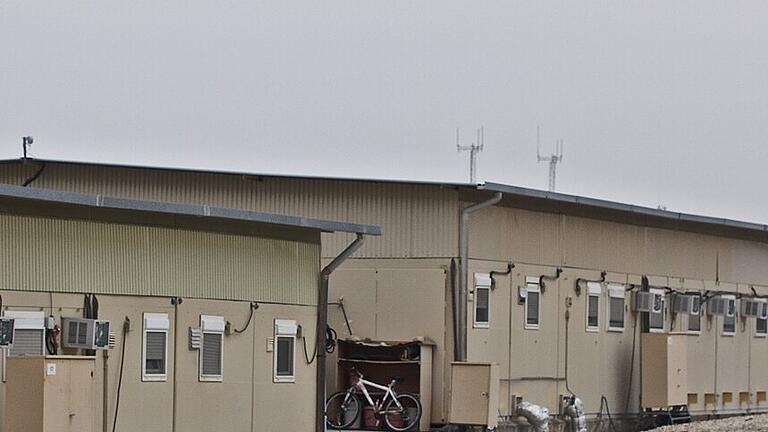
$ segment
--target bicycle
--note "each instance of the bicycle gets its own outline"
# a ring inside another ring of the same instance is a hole
[[[374,408],[374,412],[377,417],[383,417],[385,424],[391,431],[400,432],[412,430],[418,423],[422,414],[422,407],[420,401],[413,395],[405,393],[399,394],[394,391],[395,383],[403,380],[393,376],[391,382],[387,386],[378,384],[365,380],[363,374],[353,367],[351,371],[357,375],[357,380],[349,389],[335,393],[329,397],[326,403],[326,424],[333,429],[344,429],[353,424],[360,417],[362,404],[356,390],[362,393],[368,403]],[[385,391],[384,396],[380,401],[374,401],[368,391],[368,386]]]

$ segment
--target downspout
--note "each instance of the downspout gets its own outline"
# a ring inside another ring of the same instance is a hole
[[[317,343],[315,348],[317,357],[316,369],[316,432],[325,432],[325,404],[326,382],[326,333],[328,310],[328,300],[329,282],[330,274],[363,245],[364,237],[362,233],[357,233],[357,238],[324,268],[320,271],[320,286],[318,302],[318,313],[316,333],[316,337]]]
[[[466,361],[467,353],[466,345],[467,337],[467,297],[468,275],[468,259],[469,215],[474,212],[483,208],[494,205],[501,201],[503,194],[498,191],[492,198],[462,209],[460,215],[459,249],[460,257],[460,277],[458,317],[460,350],[461,358],[457,361]]]

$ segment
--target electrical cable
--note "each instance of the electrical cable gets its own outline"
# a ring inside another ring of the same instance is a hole
[[[326,340],[325,351],[328,353],[332,353],[335,351],[337,344],[337,334],[335,330],[328,325],[326,328]],[[304,353],[305,359],[308,365],[313,363],[317,356],[317,336],[316,334],[315,342],[315,346],[311,360],[309,357],[306,342],[306,337],[302,337],[302,341],[304,349]]]
[[[115,432],[118,418],[121,392],[123,377],[125,357],[125,350],[127,343],[127,339],[126,337],[128,332],[129,324],[128,318],[126,316],[126,320],[123,325],[123,337],[121,351],[121,357],[118,380],[118,383],[116,395],[115,411],[113,421],[112,432]]]
[[[345,322],[347,328],[350,336],[353,335],[353,334],[348,318],[343,301],[340,300],[339,303],[340,309],[341,307],[342,312]]]
[[[616,432],[617,430],[612,417],[609,407],[608,401],[605,395],[601,395],[601,401],[600,412],[598,415],[599,418],[602,419],[603,407],[605,407],[605,411],[608,417],[610,429],[612,432]],[[599,422],[602,428],[602,421]]]
[[[570,311],[566,310],[565,319],[565,354],[564,352],[565,360],[565,381],[566,389],[571,395],[575,400],[575,393],[571,390],[569,386],[568,373],[568,359],[569,337],[569,329]]]
[[[254,302],[250,302],[250,311],[249,316],[245,325],[242,329],[238,330],[239,329],[234,329],[234,333],[240,334],[246,331],[250,325],[251,322],[254,314],[254,311],[259,307],[258,303]]]

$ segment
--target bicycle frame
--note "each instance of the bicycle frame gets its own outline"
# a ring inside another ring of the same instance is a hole
[[[388,398],[392,398],[399,409],[402,411],[403,407],[397,399],[397,395],[392,389],[394,382],[388,386],[385,386],[368,381],[362,377],[358,377],[358,380],[356,384],[348,389],[348,394],[352,394],[355,389],[359,389],[366,399],[369,404],[374,407],[378,414],[383,414],[382,408],[385,404]],[[374,402],[369,393],[366,386],[368,386],[385,391],[385,395],[378,404]]]

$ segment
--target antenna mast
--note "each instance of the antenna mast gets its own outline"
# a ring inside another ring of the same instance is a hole
[[[562,162],[563,158],[563,146],[564,140],[562,139],[555,140],[555,152],[549,156],[542,157],[540,153],[540,141],[541,135],[540,130],[540,126],[537,126],[537,162],[549,162],[549,182],[548,189],[550,192],[554,192],[556,187],[556,176],[557,164]]]
[[[470,174],[470,183],[475,184],[477,183],[477,170],[476,166],[477,162],[477,153],[482,152],[484,147],[484,128],[482,127],[476,130],[476,142],[474,142],[469,145],[460,145],[459,134],[459,128],[456,129],[456,144],[457,152],[469,151],[470,155],[470,164],[469,168]]]

